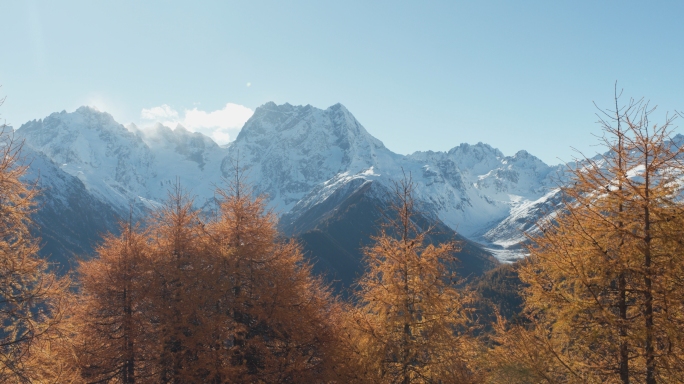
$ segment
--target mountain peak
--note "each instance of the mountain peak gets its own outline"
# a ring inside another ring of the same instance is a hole
[[[93,106],[81,106],[74,111],[75,114],[79,114],[85,116],[92,116],[101,118],[109,120],[116,123],[112,115],[104,111],[100,111],[97,107]],[[64,111],[60,114],[69,114]]]
[[[525,150],[520,150],[512,157],[517,158],[525,158],[534,157]]]
[[[375,165],[377,159],[392,155],[379,140],[370,135],[344,106],[336,104],[324,110],[308,105],[295,106],[288,104],[279,105],[269,102],[256,109],[254,115],[247,121],[229,150],[234,153],[238,150],[241,158],[245,158],[245,163],[261,164],[261,170],[249,170],[253,176],[268,181],[261,192],[267,193],[282,202],[281,206],[287,207],[297,201],[315,185],[335,177],[339,173],[349,171],[356,173]]]
[[[309,104],[305,105],[293,105],[287,102],[278,106],[274,101],[269,101],[256,108],[255,115],[267,113],[295,113],[299,114],[304,113],[309,113],[317,111],[319,112],[323,111],[328,112],[342,112],[350,114],[347,108],[339,102],[323,110],[315,107]]]
[[[505,158],[513,163],[519,163],[532,167],[546,169],[550,167],[540,159],[525,150],[519,150],[515,155]]]
[[[343,111],[348,113],[349,112],[347,108],[342,104],[338,102],[338,103],[335,104],[327,108],[330,110],[337,111],[339,111],[337,110]]]
[[[364,140],[371,141],[378,147],[385,147],[380,141],[373,137],[363,128],[349,111],[342,104],[338,103],[324,110],[308,105],[303,105],[294,106],[288,103],[277,105],[273,102],[267,102],[256,109],[252,117],[245,124],[235,141],[239,142],[259,137],[263,140],[272,140],[277,137],[290,136],[297,136],[299,141],[316,134],[325,132],[329,136],[347,142],[350,137],[364,137]]]
[[[461,143],[459,146],[455,147],[448,151],[448,156],[455,159],[460,163],[465,163],[467,167],[472,167],[475,163],[488,162],[496,163],[499,159],[504,157],[503,153],[500,150],[482,142],[478,142],[477,144],[473,145],[466,143]]]
[[[101,135],[127,135],[136,136],[133,132],[114,120],[113,116],[109,113],[100,111],[95,108],[87,106],[81,106],[73,112],[62,111],[53,113],[41,120],[33,120],[22,125],[18,130],[19,134],[24,136],[34,134],[39,134],[42,138],[41,140],[50,140],[55,137],[68,135],[75,136],[83,136],[86,131],[98,132]]]
[[[291,111],[294,107],[290,104],[286,102],[286,103],[279,105],[272,101],[270,101],[256,108],[255,113],[256,115],[257,111],[262,111],[262,114],[264,111],[275,112],[287,112]]]
[[[155,123],[152,128],[142,131],[144,141],[149,145],[155,147],[160,146],[167,146],[175,148],[178,153],[185,154],[186,150],[181,148],[190,147],[199,150],[204,150],[204,148],[213,148],[219,146],[211,138],[199,132],[194,132],[190,131],[181,124],[177,124],[174,130],[168,126],[161,123]]]
[[[163,130],[171,130],[169,127],[160,122],[156,122],[152,127],[152,128],[154,131]]]
[[[86,112],[94,112],[99,113],[101,112],[97,107],[93,106],[87,106],[86,105],[79,107],[75,112],[83,113]]]

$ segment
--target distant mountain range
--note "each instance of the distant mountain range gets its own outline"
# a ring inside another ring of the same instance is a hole
[[[76,254],[86,256],[92,252],[103,231],[116,231],[116,221],[132,214],[138,220],[163,202],[170,187],[178,180],[194,195],[197,207],[210,214],[215,207],[215,190],[231,173],[237,160],[257,192],[265,194],[269,205],[281,218],[280,229],[287,235],[299,238],[319,269],[341,285],[348,286],[360,269],[361,248],[377,230],[379,211],[385,205],[391,183],[409,173],[416,184],[416,194],[425,222],[437,222],[438,230],[435,241],[456,237],[464,243],[460,256],[464,274],[479,274],[500,261],[511,261],[524,256],[521,244],[537,219],[554,211],[559,202],[557,180],[563,180],[562,167],[549,165],[523,150],[509,157],[487,144],[461,144],[446,152],[418,152],[405,156],[393,153],[367,131],[343,105],[337,104],[324,110],[308,106],[277,105],[271,102],[260,106],[243,127],[235,141],[226,146],[220,146],[201,133],[192,133],[179,125],[173,129],[159,124],[150,129],[120,125],[108,114],[84,106],[72,113],[62,112],[23,124],[16,132],[17,137],[25,140],[25,155],[32,167],[27,179],[35,180],[38,175],[44,192],[36,219],[46,245],[44,251],[61,263],[69,263]]]

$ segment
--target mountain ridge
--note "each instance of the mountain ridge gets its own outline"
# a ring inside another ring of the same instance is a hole
[[[134,125],[122,126],[108,114],[84,106],[71,113],[53,113],[44,119],[29,121],[15,132],[28,145],[57,164],[60,170],[80,180],[92,196],[124,217],[133,206],[135,217],[142,217],[165,199],[167,190],[180,178],[182,184],[189,186],[198,206],[206,212],[215,209],[214,189],[233,171],[232,162],[238,160],[257,192],[268,196],[268,206],[285,220],[295,220],[313,209],[321,209],[321,205],[338,190],[351,189],[355,183],[372,182],[387,186],[409,174],[416,184],[416,198],[425,213],[471,240],[481,244],[505,262],[524,256],[519,248],[520,236],[512,234],[524,230],[540,211],[520,209],[547,201],[554,185],[550,177],[559,166],[549,166],[523,149],[510,157],[487,144],[461,144],[446,152],[420,151],[405,156],[394,153],[369,133],[343,105],[338,103],[325,109],[269,102],[257,108],[233,142],[226,147],[219,146],[204,134],[191,132],[179,125],[174,129],[159,124],[149,129],[140,129]]]

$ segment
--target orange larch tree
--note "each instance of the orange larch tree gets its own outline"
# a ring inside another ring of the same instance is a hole
[[[213,244],[212,248],[220,258],[222,304],[232,320],[231,336],[226,342],[230,356],[229,362],[233,369],[232,382],[321,382],[333,374],[332,366],[336,336],[333,320],[339,308],[321,281],[311,275],[311,267],[304,259],[300,247],[296,242],[280,239],[276,229],[276,216],[266,210],[263,198],[253,196],[236,167],[234,181],[230,182],[227,189],[218,191],[221,197],[219,218],[206,227]]]
[[[31,234],[31,215],[35,210],[34,200],[38,192],[36,186],[25,183],[20,179],[26,174],[27,166],[22,164],[20,155],[22,144],[14,141],[13,135],[2,126],[0,130],[0,383],[16,383],[31,382],[60,374],[51,371],[51,364],[44,359],[48,350],[40,351],[61,339],[60,325],[65,309],[65,295],[70,284],[69,280],[65,278],[61,279],[48,270],[49,265],[47,261],[39,256],[39,239]]]
[[[150,304],[151,260],[147,234],[138,227],[129,224],[121,224],[122,232],[120,236],[108,235],[96,251],[96,255],[93,259],[81,262],[78,271],[80,289],[75,300],[72,320],[77,334],[73,341],[76,354],[76,366],[80,369],[82,377],[88,382],[113,382],[129,384],[144,381],[154,375],[154,356],[149,354],[155,347],[153,338],[154,327],[150,320],[151,302]]]
[[[152,274],[151,279],[152,304],[151,315],[156,330],[158,369],[158,383],[203,382],[210,373],[210,369],[206,365],[206,360],[200,358],[204,350],[215,344],[210,333],[211,327],[210,311],[216,301],[215,294],[216,269],[207,253],[206,243],[203,239],[203,227],[197,210],[193,208],[193,200],[189,198],[180,185],[176,185],[163,207],[156,212],[149,226],[151,241]]]
[[[586,159],[570,170],[574,178],[563,190],[566,200],[563,211],[552,220],[540,223],[541,235],[533,238],[529,258],[520,268],[520,278],[529,286],[525,289],[526,307],[532,327],[528,330],[517,328],[514,332],[527,332],[525,340],[543,352],[546,358],[537,360],[546,367],[528,366],[540,381],[546,377],[555,382],[642,382],[649,383],[682,381],[684,339],[680,331],[684,325],[684,258],[684,206],[681,201],[683,170],[681,161],[684,149],[670,139],[672,118],[661,125],[649,125],[649,117],[653,111],[646,104],[631,102],[626,108],[613,111],[614,119],[603,122],[609,154],[596,159]],[[498,352],[516,354],[504,340]],[[515,345],[516,341],[508,337],[507,341]]]
[[[358,365],[365,368],[363,374],[367,376],[359,381],[382,383],[428,383],[437,382],[462,383],[473,382],[477,379],[469,364],[471,353],[475,352],[468,321],[468,304],[472,297],[467,291],[457,289],[456,285],[459,281],[453,272],[458,245],[454,243],[435,245],[429,244],[427,237],[429,229],[420,229],[414,221],[416,215],[413,196],[414,185],[410,178],[395,183],[392,199],[392,206],[387,216],[389,224],[374,238],[375,243],[364,251],[368,270],[359,280],[358,307],[353,321],[358,335],[357,341],[359,361]]]

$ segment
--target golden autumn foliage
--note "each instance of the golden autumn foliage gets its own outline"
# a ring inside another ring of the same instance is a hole
[[[476,378],[469,364],[475,348],[470,334],[467,305],[471,299],[469,293],[455,289],[456,277],[452,271],[457,244],[449,243],[437,245],[427,244],[428,230],[421,230],[414,222],[413,184],[409,178],[395,184],[393,196],[392,216],[388,216],[389,224],[374,238],[375,243],[364,251],[368,270],[359,281],[358,306],[351,319],[352,333],[355,346],[352,350],[357,359],[358,381],[378,383],[462,383],[475,382]]]
[[[165,205],[153,217],[145,230],[128,226],[119,237],[109,236],[98,250],[98,258],[82,263],[79,272],[81,287],[74,314],[77,365],[85,382],[147,383],[236,383],[327,382],[339,375],[335,347],[338,337],[335,319],[341,311],[322,282],[311,276],[311,268],[304,260],[299,247],[295,242],[281,240],[276,232],[274,215],[265,211],[263,199],[251,197],[238,183],[230,190],[218,192],[222,197],[216,219],[204,223],[181,188],[176,188]]]
[[[214,283],[217,274],[202,238],[202,228],[197,211],[192,208],[192,201],[177,185],[166,203],[154,216],[149,226],[150,235],[151,271],[151,321],[155,328],[155,338],[157,342],[152,349],[156,359],[157,367],[156,381],[166,383],[191,382],[200,380],[209,373],[206,362],[200,355],[204,347],[214,344],[215,340],[207,332],[212,321],[210,312],[216,295]]]
[[[312,277],[310,265],[305,262],[299,245],[293,241],[280,240],[276,228],[276,216],[266,211],[261,197],[254,198],[242,182],[240,174],[236,170],[236,178],[227,191],[221,191],[220,219],[207,226],[213,248],[220,249],[222,258],[223,310],[230,314],[233,324],[229,348],[231,368],[235,371],[232,382],[321,382],[333,374],[334,348],[337,336],[333,318],[338,315],[339,309],[320,280]]]
[[[37,194],[36,187],[20,181],[28,166],[20,165],[20,151],[23,144],[15,142],[12,135],[3,129],[0,133],[0,323],[0,383],[49,382],[59,376],[59,362],[45,359],[48,351],[43,348],[62,338],[60,326],[63,314],[65,294],[69,284],[68,279],[60,279],[47,270],[49,265],[46,260],[38,256],[39,240],[30,233],[32,222],[30,216],[34,211],[34,199]]]
[[[376,238],[376,244],[366,250],[369,272],[360,281],[359,305],[338,303],[319,279],[313,277],[297,243],[279,238],[275,215],[265,210],[263,199],[251,195],[236,172],[236,180],[219,192],[218,210],[213,220],[204,221],[179,186],[171,193],[165,205],[156,212],[144,228],[123,224],[121,236],[107,235],[95,258],[81,263],[78,273],[80,288],[73,298],[69,327],[70,343],[61,343],[62,357],[63,382],[160,383],[301,383],[384,382],[418,383],[439,381],[445,383],[475,382],[476,376],[470,362],[476,350],[468,322],[470,294],[453,288],[457,281],[452,271],[456,244],[429,245],[426,240],[427,231],[422,231],[412,222],[413,206],[411,181],[397,184],[397,220]]]
[[[154,336],[153,327],[148,316],[150,315],[151,257],[146,234],[138,228],[122,224],[122,235],[118,237],[109,234],[97,251],[98,257],[81,263],[79,270],[80,293],[74,300],[74,314],[70,321],[77,329],[77,336],[73,341],[76,358],[74,368],[79,370],[85,381],[92,382],[110,381],[119,378],[122,383],[132,382],[136,378],[150,377],[154,371],[152,364],[153,357],[148,349]]]
[[[641,103],[630,103],[625,109],[613,111],[612,120],[604,121],[605,141],[611,152],[599,158],[588,159],[572,170],[573,180],[563,191],[566,197],[565,210],[551,221],[540,224],[541,235],[533,238],[529,258],[520,268],[520,279],[529,286],[525,290],[526,308],[531,323],[524,326],[500,327],[496,347],[490,359],[500,362],[497,375],[516,366],[530,375],[518,382],[670,383],[684,381],[684,279],[684,207],[681,202],[683,168],[680,161],[683,149],[670,140],[671,118],[661,125],[650,125],[649,117],[653,110]]]
[[[483,314],[485,324],[476,325],[476,295],[455,274],[457,242],[434,244],[416,211],[411,178],[394,183],[385,224],[364,252],[367,271],[358,281],[356,295],[350,302],[339,302],[320,278],[314,276],[298,242],[282,238],[277,231],[277,217],[267,209],[264,198],[253,194],[236,165],[234,179],[217,192],[216,211],[212,216],[193,207],[193,200],[177,185],[164,204],[139,225],[123,222],[120,235],[106,235],[94,258],[79,263],[76,286],[48,271],[49,263],[37,256],[40,241],[30,234],[36,188],[21,181],[27,167],[20,165],[19,145],[2,132],[0,168],[0,383],[409,383],[684,383],[684,149],[681,138],[671,139],[672,117],[659,126],[648,122],[654,110],[639,101],[618,109],[616,96],[616,109],[603,117],[605,155],[584,159],[568,168],[572,180],[562,188],[563,209],[538,224],[539,233],[530,237],[529,257],[513,266],[496,268],[478,287],[492,298],[511,301]],[[517,314],[520,297],[508,290],[521,286],[525,311]]]

